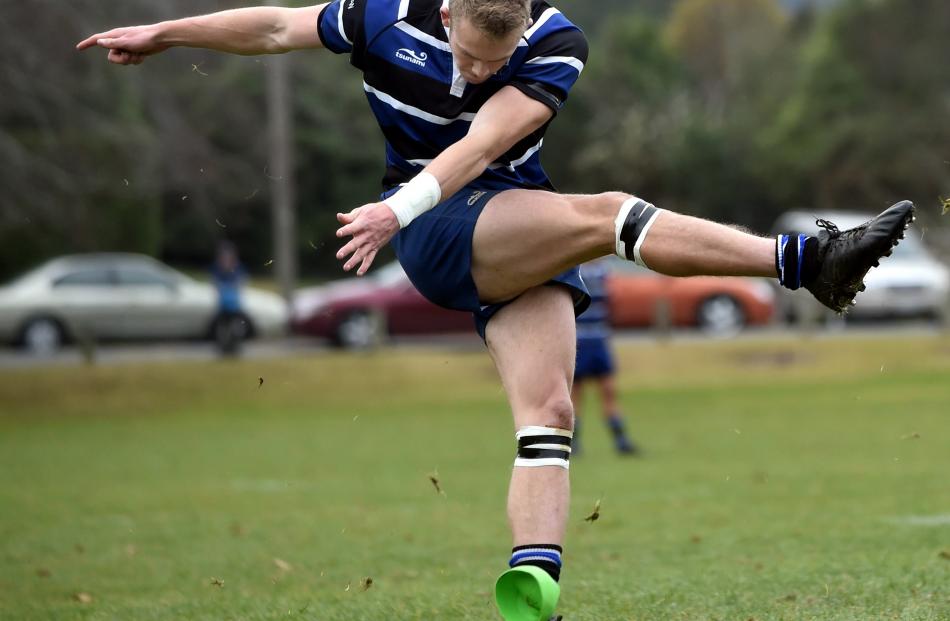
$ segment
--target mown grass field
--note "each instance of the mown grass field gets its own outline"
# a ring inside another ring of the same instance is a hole
[[[486,353],[403,348],[362,355],[319,354],[297,359],[6,371],[0,379],[0,619],[153,620],[295,619],[320,621],[497,620],[491,600],[492,579],[503,569],[509,549],[503,502],[514,446],[505,400]],[[950,620],[950,338],[923,336],[864,340],[789,340],[763,343],[629,344],[620,348],[622,400],[645,457],[622,461],[609,452],[606,435],[591,419],[586,428],[586,455],[572,464],[574,503],[566,549],[561,612],[567,620]],[[438,495],[427,476],[436,471],[446,496]],[[600,520],[582,520],[602,497]]]

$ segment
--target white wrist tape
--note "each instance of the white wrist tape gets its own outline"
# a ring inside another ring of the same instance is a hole
[[[383,201],[390,207],[396,216],[401,228],[405,228],[412,220],[436,206],[441,199],[441,188],[437,179],[429,173],[421,172],[394,194]]]

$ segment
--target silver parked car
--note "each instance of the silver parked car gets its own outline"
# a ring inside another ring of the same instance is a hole
[[[920,231],[912,226],[900,244],[894,248],[893,255],[882,260],[879,267],[872,268],[865,279],[867,289],[856,297],[856,306],[849,309],[846,316],[854,318],[891,318],[922,317],[944,322],[950,309],[950,269],[934,257],[922,242]],[[838,212],[815,214],[803,211],[791,211],[782,215],[773,226],[773,232],[797,232],[815,236],[820,230],[815,221],[819,217],[834,223],[842,231],[858,226],[873,218],[874,214],[851,212]],[[783,313],[789,320],[813,320],[832,314],[810,296],[783,290],[780,303]]]
[[[197,281],[147,256],[134,254],[109,253],[66,256],[48,261],[0,289],[0,341],[21,345],[34,352],[53,352],[65,342],[78,339],[101,340],[179,339],[206,338],[212,336],[217,312],[217,294],[213,285]],[[242,304],[249,337],[283,334],[289,322],[289,309],[282,298],[270,292],[245,287],[242,292]]]

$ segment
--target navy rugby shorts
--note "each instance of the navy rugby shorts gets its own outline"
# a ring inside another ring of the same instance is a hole
[[[450,309],[473,312],[476,330],[484,341],[486,325],[493,315],[511,301],[495,304],[481,304],[471,273],[473,235],[477,219],[491,198],[510,187],[477,187],[470,184],[432,209],[413,220],[410,225],[398,232],[392,241],[398,259],[413,285],[429,300],[437,305]],[[584,311],[590,303],[590,295],[579,273],[580,269],[576,266],[552,278],[548,283],[567,287],[573,295],[576,315]],[[394,188],[381,196],[385,199],[399,189]]]
[[[611,375],[614,370],[614,363],[607,338],[579,338],[577,344],[577,356],[574,375],[575,381],[590,378],[597,378]]]

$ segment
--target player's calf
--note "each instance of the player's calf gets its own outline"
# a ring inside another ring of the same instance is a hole
[[[546,621],[552,615],[558,599],[560,590],[558,585],[561,569],[562,546],[549,542],[538,542],[514,546],[509,562],[510,569],[500,576],[496,584],[496,603],[505,621]],[[573,431],[557,427],[527,426],[516,431],[517,453],[514,464],[514,468],[561,468],[568,471]]]

